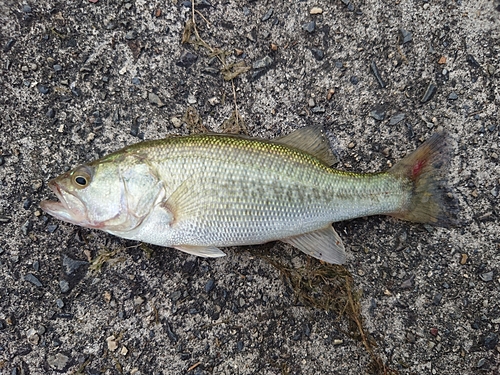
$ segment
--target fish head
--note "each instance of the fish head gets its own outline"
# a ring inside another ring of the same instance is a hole
[[[48,185],[60,201],[43,201],[39,204],[43,210],[56,218],[70,223],[89,228],[95,228],[105,230],[119,229],[124,230],[131,229],[137,225],[137,220],[127,209],[126,194],[123,180],[121,177],[119,168],[113,163],[106,162],[81,165],[65,173],[50,181]]]

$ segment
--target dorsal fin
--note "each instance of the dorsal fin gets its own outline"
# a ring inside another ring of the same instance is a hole
[[[331,149],[328,139],[326,138],[324,128],[320,125],[313,125],[301,128],[285,136],[278,138],[274,142],[290,146],[308,153],[318,158],[329,166],[334,164],[338,161]]]

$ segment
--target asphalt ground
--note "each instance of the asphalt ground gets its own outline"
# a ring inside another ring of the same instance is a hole
[[[384,0],[254,1],[198,1],[194,13],[189,1],[19,1],[0,0],[0,374],[354,374],[389,371],[402,374],[498,374],[500,361],[499,242],[500,167],[499,162],[499,1],[388,1]],[[205,260],[170,249],[148,246],[61,222],[41,212],[39,201],[54,197],[47,186],[47,181],[74,166],[141,140],[202,131],[237,131],[270,139],[310,124],[322,124],[328,132],[342,170],[365,172],[384,171],[438,130],[448,132],[451,142],[447,200],[459,208],[455,227],[438,228],[381,217],[362,218],[334,224],[349,251],[346,267],[322,272],[323,286],[316,276],[324,266],[282,243],[227,249],[228,257]],[[338,280],[353,280],[340,285],[338,296],[349,286],[361,314],[342,317],[338,307],[318,303]],[[353,321],[362,324],[365,343]]]

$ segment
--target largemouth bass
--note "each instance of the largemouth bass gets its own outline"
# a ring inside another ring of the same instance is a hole
[[[98,160],[81,165],[49,182],[49,186],[60,201],[41,201],[41,209],[58,219],[88,228],[96,228],[120,237],[173,248],[202,257],[218,257],[226,255],[219,247],[259,244],[277,240],[288,243],[307,254],[329,263],[342,264],[346,259],[344,244],[332,226],[333,222],[371,215],[388,215],[415,222],[439,223],[444,217],[438,186],[445,153],[445,134],[436,133],[416,150],[386,172],[367,174],[340,171],[331,168],[334,159],[322,127],[304,127],[277,140],[266,140],[232,135],[206,134],[147,141],[127,147]]]

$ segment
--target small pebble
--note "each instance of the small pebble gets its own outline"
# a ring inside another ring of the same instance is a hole
[[[201,70],[204,72],[210,74],[214,76],[217,76],[219,73],[219,69],[211,67],[205,67]]]
[[[33,345],[37,345],[40,339],[40,337],[37,332],[33,327],[26,332],[27,339],[29,343]]]
[[[499,341],[499,337],[498,334],[494,333],[489,333],[488,335],[484,337],[483,343],[485,347],[489,350],[494,350],[497,345]]]
[[[32,203],[32,200],[29,198],[27,198],[23,203],[23,208],[26,210],[28,210],[30,207]]]
[[[440,305],[441,301],[443,296],[442,293],[438,293],[434,296],[433,300],[433,304],[437,306],[438,305]]]
[[[431,100],[437,91],[437,87],[434,83],[430,82],[428,85],[426,90],[421,99],[421,103],[425,103]]]
[[[207,0],[199,0],[195,2],[195,5],[197,9],[205,9],[210,7],[213,5]]]
[[[458,95],[454,92],[451,92],[448,97],[449,100],[456,100],[458,99]]]
[[[477,61],[473,56],[469,54],[466,58],[467,63],[473,68],[478,69],[476,68],[480,68],[480,64]]]
[[[45,86],[40,84],[40,85],[37,86],[37,88],[39,92],[40,93],[45,95],[46,94],[49,92],[49,88],[48,88]]]
[[[261,21],[263,21],[263,22],[268,20],[273,15],[274,9],[272,8],[270,8],[262,18]]]
[[[412,33],[406,30],[402,29],[400,29],[400,33],[402,44],[408,43],[408,42],[412,41]]]
[[[176,117],[171,117],[171,119],[170,119],[172,123],[175,128],[180,128],[182,126],[182,122],[181,119],[180,119]]]
[[[190,52],[185,52],[176,63],[176,65],[182,67],[187,68],[194,64],[197,61],[198,57],[198,56]]]
[[[217,97],[213,97],[209,99],[208,100],[209,104],[212,106],[214,106],[220,103],[219,99]]]
[[[386,86],[386,82],[383,80],[381,75],[375,62],[376,61],[372,61],[372,62],[370,65],[370,67],[373,73],[376,78],[378,83],[381,88],[385,88]]]
[[[489,271],[489,272],[484,273],[480,275],[481,280],[485,282],[489,282],[493,280],[493,271]]]
[[[414,334],[410,332],[408,332],[406,336],[408,343],[414,344],[416,342],[416,338]]]
[[[255,28],[251,30],[252,31],[246,34],[246,38],[252,42],[256,42],[257,40],[257,30]]]
[[[54,233],[57,229],[58,228],[58,224],[49,224],[47,227],[47,231],[50,233]]]
[[[311,22],[304,24],[302,27],[303,30],[309,32],[309,33],[313,33],[315,31],[316,25],[315,21],[311,21]]]
[[[393,126],[397,124],[403,120],[404,120],[405,116],[405,114],[403,113],[399,113],[391,117],[390,122],[389,120],[389,125]]]
[[[468,259],[468,255],[466,253],[462,253],[461,255],[460,262],[461,265],[465,265]]]
[[[237,344],[237,350],[241,352],[241,350],[242,352],[244,348],[244,344],[243,341],[238,341]]]
[[[322,50],[315,48],[311,48],[311,52],[314,58],[319,61],[323,60],[324,56],[324,52]]]
[[[24,235],[27,236],[29,232],[30,232],[33,227],[33,224],[28,220],[27,219],[21,227],[21,233],[22,231]]]
[[[63,303],[62,299],[57,299],[56,302],[57,307],[61,309],[65,306],[64,301]]]
[[[11,51],[10,50],[16,42],[16,40],[14,39],[9,39],[5,45],[3,49],[3,52],[7,53],[7,52]]]
[[[188,104],[196,104],[197,102],[197,100],[195,96],[191,94],[191,95],[188,96],[187,100]]]
[[[255,61],[252,65],[253,69],[263,69],[268,67],[273,63],[273,59],[267,55],[261,59]]]
[[[88,265],[87,261],[76,260],[71,258],[66,255],[63,255],[63,259],[62,263],[64,268],[64,271],[66,275],[70,275],[78,270],[81,266]]]
[[[316,104],[313,98],[310,98],[308,101],[308,106],[311,108],[315,107]]]
[[[37,260],[35,260],[32,265],[33,268],[37,273],[40,269],[40,262]]]
[[[353,85],[355,85],[359,83],[359,80],[357,76],[351,76],[350,81]]]
[[[129,40],[133,40],[136,39],[136,32],[132,30],[130,31],[128,31],[125,35],[125,39]]]
[[[112,351],[112,352],[116,350],[118,348],[118,344],[116,340],[115,336],[112,335],[107,338],[106,339],[108,350]]]
[[[59,282],[59,286],[62,293],[64,293],[68,292],[70,288],[69,283],[65,280],[60,280]]]
[[[314,113],[323,113],[325,112],[325,108],[321,106],[316,106],[310,110]]]
[[[166,105],[160,100],[159,96],[152,92],[149,92],[148,95],[148,99],[151,104],[155,104],[156,105],[160,108]]]
[[[401,288],[404,289],[409,289],[413,288],[414,284],[415,276],[412,275],[409,279],[406,280],[401,283]]]
[[[62,71],[62,66],[58,64],[53,65],[53,68],[55,72],[59,72]]]
[[[482,367],[486,364],[486,360],[485,358],[481,358],[478,362],[476,366],[477,368],[481,368]]]
[[[37,277],[30,273],[29,273],[25,275],[24,280],[29,282],[33,284],[37,287],[41,287],[43,286],[42,284]]]
[[[209,279],[205,286],[205,291],[206,293],[210,293],[214,288],[215,284],[215,280],[212,278],[210,279]]]
[[[328,90],[326,98],[329,102],[333,96],[335,92],[336,91],[332,88]]]
[[[37,331],[39,335],[43,335],[46,331],[46,327],[42,325],[39,325]]]
[[[311,7],[310,14],[313,15],[322,14],[323,12],[322,8],[318,7],[313,7],[312,9]]]
[[[70,358],[63,354],[59,353],[55,354],[57,355],[51,355],[47,357],[47,362],[50,367],[54,369],[59,371],[63,371],[67,365],[70,359]]]
[[[378,121],[383,121],[385,117],[385,113],[383,110],[379,109],[375,109],[371,111],[369,115],[373,118]]]
[[[135,298],[134,296],[134,304],[135,306],[139,306],[143,304],[145,300],[140,296],[136,296]]]

